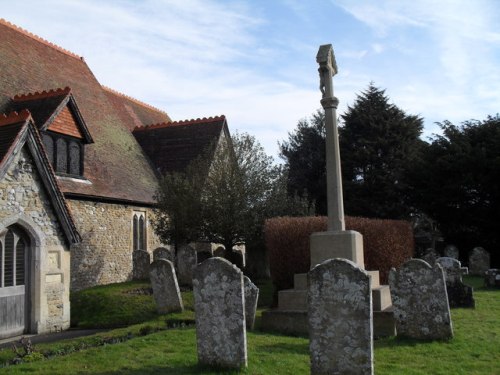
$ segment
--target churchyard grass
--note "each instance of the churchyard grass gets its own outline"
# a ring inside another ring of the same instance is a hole
[[[134,375],[159,373],[170,374],[238,374],[234,371],[223,372],[200,367],[197,363],[195,328],[191,327],[164,330],[167,320],[184,319],[192,310],[184,313],[164,315],[140,324],[113,330],[91,337],[81,338],[53,344],[41,344],[36,346],[36,350],[71,353],[39,361],[0,369],[0,373],[19,374],[30,372],[40,374],[96,373],[105,374],[117,373]],[[500,374],[500,290],[489,290],[481,288],[482,282],[479,278],[466,278],[466,283],[475,287],[476,309],[452,309],[452,315],[455,337],[447,342],[420,342],[395,338],[389,338],[375,341],[375,374],[484,374],[495,375]],[[253,331],[248,333],[248,368],[239,372],[245,374],[309,374],[308,339],[301,337],[290,337]],[[76,347],[83,342],[90,343],[99,341],[99,337],[123,337],[130,333],[134,338],[112,345],[103,345],[72,353],[71,346]],[[0,350],[0,364],[13,357],[12,350]]]

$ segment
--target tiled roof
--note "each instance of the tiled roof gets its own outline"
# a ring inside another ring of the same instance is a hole
[[[5,21],[0,21],[0,114],[8,111],[15,95],[23,93],[42,93],[62,87],[71,87],[71,92],[95,142],[86,146],[85,155],[85,177],[93,184],[83,184],[71,179],[60,179],[59,183],[62,191],[68,196],[88,197],[92,199],[106,199],[151,204],[158,185],[157,177],[143,151],[131,133],[135,125],[171,121],[167,114],[139,104],[104,90],[84,61],[76,55],[39,38]],[[46,98],[58,98],[55,90],[54,95]]]
[[[41,138],[34,124],[30,112],[25,110],[18,113],[16,111],[6,115],[0,115],[0,179],[4,176],[16,154],[23,147],[28,146],[29,151],[33,157],[35,166],[51,202],[53,208],[69,244],[80,242],[81,238],[77,230],[69,208],[57,181],[56,177],[45,152]]]
[[[140,127],[135,128],[133,133],[136,138],[152,162],[157,172],[161,175],[168,172],[183,171],[190,162],[206,151],[213,152],[217,143],[222,136],[229,136],[229,133],[225,116],[171,122],[167,122]]]

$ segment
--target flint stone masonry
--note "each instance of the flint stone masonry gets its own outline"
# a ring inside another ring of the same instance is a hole
[[[247,352],[244,289],[243,273],[235,266],[225,259],[214,257],[203,262],[195,268],[193,280],[193,289],[195,308],[198,361],[202,364],[212,366],[228,368],[238,368],[247,366]]]
[[[69,205],[78,230],[82,237],[82,243],[72,246],[71,253],[71,290],[80,290],[94,286],[127,281],[132,279],[133,273],[132,219],[135,211],[144,211],[146,218],[146,231],[147,249],[153,249],[162,246],[160,239],[155,235],[150,222],[154,215],[152,209],[123,204],[114,204],[91,201],[66,199]]]
[[[473,288],[463,283],[462,276],[465,270],[461,267],[461,263],[456,259],[448,257],[439,257],[436,261],[443,269],[445,279],[448,298],[450,308],[465,307],[475,307],[475,302],[473,296]]]
[[[475,247],[471,252],[469,256],[469,271],[471,275],[484,276],[485,272],[490,268],[490,255],[484,248],[480,247]]]
[[[489,269],[489,270],[485,272],[485,278],[484,276],[485,286],[488,287],[493,287],[500,288],[500,269]]]
[[[27,321],[31,326],[30,333],[43,333],[63,330],[70,327],[70,303],[69,299],[70,279],[70,251],[61,235],[62,231],[50,201],[30,153],[24,147],[11,163],[0,183],[0,231],[16,222],[26,229],[28,225],[35,232],[39,234],[40,242],[39,246],[30,246],[36,270],[31,269],[30,274],[34,296],[31,300],[31,313]],[[20,223],[20,219],[25,223]]]
[[[244,284],[245,306],[245,310],[246,328],[250,330],[253,329],[254,325],[256,312],[259,293],[259,288],[251,281],[249,277],[244,276]]]
[[[164,247],[159,247],[154,250],[153,251],[153,261],[160,260],[158,259],[163,259],[167,260],[171,262],[174,262],[174,256],[172,251]]]
[[[444,256],[456,259],[459,259],[459,251],[457,247],[453,245],[447,245],[444,250]]]
[[[143,250],[134,250],[133,253],[133,280],[144,280],[149,279],[149,269],[151,261],[150,255],[147,251]]]
[[[432,267],[426,262],[420,259],[411,259],[402,265],[399,270],[391,269],[389,279],[396,323],[397,335],[417,339],[450,339],[453,335],[453,331],[443,270],[439,263]]]
[[[183,311],[183,305],[180,291],[177,280],[173,263],[165,259],[159,259],[150,264],[150,278],[153,291],[153,295],[156,303],[158,313],[163,314],[171,312],[179,312]]]
[[[325,261],[311,270],[308,275],[309,288],[308,293],[308,311],[310,344],[311,374],[373,374],[373,338],[371,281],[368,273],[360,268],[354,263],[345,259],[331,259]]]
[[[180,285],[185,285],[192,286],[193,271],[197,264],[197,253],[195,249],[189,245],[185,245],[179,249],[177,255],[176,259],[177,263],[177,271],[178,281]]]

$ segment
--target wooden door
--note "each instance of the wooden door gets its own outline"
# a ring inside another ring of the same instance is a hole
[[[26,317],[28,312],[27,295],[28,273],[28,243],[27,238],[21,230],[16,227],[10,227],[2,234],[0,234],[0,338],[13,336],[23,334],[27,328],[27,321]]]

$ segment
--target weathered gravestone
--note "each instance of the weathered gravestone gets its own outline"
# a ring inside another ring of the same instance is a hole
[[[192,286],[193,271],[197,264],[197,253],[195,249],[188,245],[181,247],[178,251],[176,259],[177,261],[177,271],[178,281],[180,285],[187,285]]]
[[[425,261],[431,265],[433,265],[439,256],[435,249],[431,248],[427,248],[424,253],[424,255],[420,258]]]
[[[212,366],[228,368],[238,368],[247,366],[247,351],[243,273],[235,266],[225,259],[213,257],[198,265],[195,269],[193,279],[193,289],[195,308],[198,361],[202,364]]]
[[[147,251],[143,250],[135,250],[132,255],[133,257],[133,280],[144,280],[149,278],[150,255]]]
[[[174,267],[171,261],[164,259],[159,259],[150,264],[150,278],[153,291],[153,295],[156,303],[158,313],[163,314],[174,312],[183,311],[183,305]]]
[[[500,288],[500,269],[489,269],[489,270],[485,272],[485,277],[484,279],[486,288],[487,287],[493,287]]]
[[[490,255],[484,248],[480,247],[475,247],[471,252],[469,256],[469,271],[471,275],[475,275],[484,276],[485,272],[490,268]]]
[[[259,293],[258,287],[254,284],[252,282],[248,276],[244,276],[244,284],[245,306],[245,313],[246,325],[247,329],[253,329],[254,325],[256,312]]]
[[[459,259],[459,251],[457,247],[453,245],[447,245],[444,250],[444,256],[456,259]]]
[[[443,270],[440,265],[436,264],[432,267],[426,262],[420,259],[411,259],[402,265],[398,271],[392,268],[389,274],[389,280],[396,324],[397,335],[418,339],[447,339],[453,336],[452,324],[445,283]]]
[[[161,259],[169,260],[170,262],[174,262],[174,256],[173,251],[170,250],[164,247],[157,247],[153,252],[153,261],[155,261]]]
[[[450,308],[465,307],[475,307],[475,302],[473,296],[473,288],[463,283],[462,276],[465,270],[461,267],[461,263],[456,259],[448,257],[441,257],[436,260],[437,264],[441,265],[444,273],[448,298]]]
[[[368,273],[349,260],[338,258],[327,260],[313,268],[308,275],[309,290],[308,295],[308,313],[310,345],[311,374],[373,374],[373,348],[372,299],[370,279]]]

